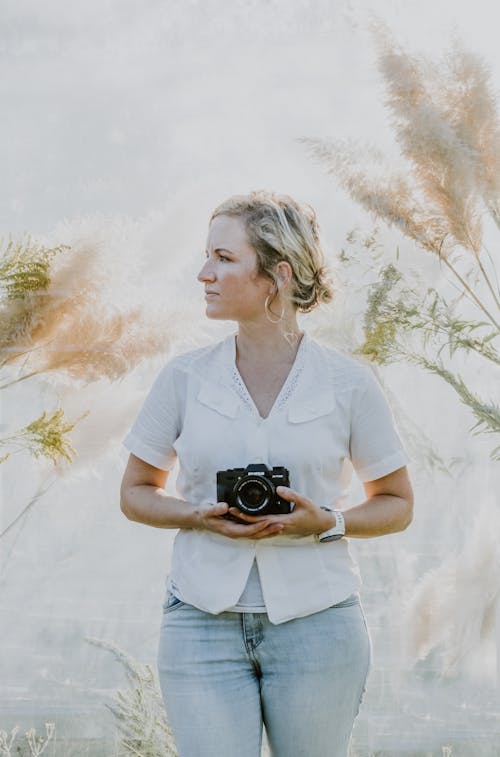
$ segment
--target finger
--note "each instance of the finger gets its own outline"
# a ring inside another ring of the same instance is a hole
[[[289,501],[305,506],[312,506],[312,501],[298,492],[288,487],[278,486],[276,489],[277,494],[283,499]]]
[[[244,527],[245,531],[252,534],[262,532],[275,524],[267,520],[256,523],[249,524]]]
[[[257,539],[261,539],[270,537],[278,535],[284,532],[284,528],[283,524],[275,524],[270,525],[265,529],[259,533],[255,534],[253,538]]]
[[[222,522],[222,530],[225,534],[233,536],[251,537],[255,534],[264,530],[270,525],[266,520],[258,523],[248,524],[239,524],[233,521],[226,520]]]
[[[302,499],[302,497],[299,493],[288,487],[283,486],[279,485],[276,489],[277,494],[284,499],[290,501],[294,499],[294,497],[299,498],[297,499]]]
[[[293,513],[271,513],[263,515],[254,516],[241,512],[238,508],[232,507],[227,511],[231,514],[248,523],[253,523],[266,521],[271,522],[275,522],[279,520],[284,517],[289,518],[293,517]]]
[[[243,512],[237,507],[230,507],[228,512],[233,515],[244,521],[249,522],[256,522],[261,521],[268,518],[270,516],[262,515],[251,515],[247,513]]]
[[[207,509],[208,515],[213,516],[219,516],[227,512],[229,508],[228,504],[224,502],[220,502],[216,503],[208,503]]]
[[[228,522],[239,523],[247,527],[251,525],[262,524],[268,523],[272,519],[273,515],[251,516],[241,512],[238,508],[230,508],[227,513],[225,518]]]

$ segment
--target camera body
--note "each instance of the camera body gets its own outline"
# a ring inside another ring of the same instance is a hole
[[[276,486],[289,486],[289,472],[285,467],[275,466],[271,470],[264,464],[251,464],[244,468],[236,468],[217,472],[217,502],[228,502],[230,507],[237,507],[241,512],[251,515],[261,515],[290,513],[293,509],[293,504],[279,497],[276,492]],[[234,520],[229,513],[223,516]]]

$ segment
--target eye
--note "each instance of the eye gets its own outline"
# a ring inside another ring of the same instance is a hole
[[[226,262],[231,262],[231,258],[225,255],[220,252],[216,251],[215,254],[218,260]],[[209,258],[209,253],[205,251],[204,255],[206,260]]]

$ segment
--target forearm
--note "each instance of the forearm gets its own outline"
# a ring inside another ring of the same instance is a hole
[[[164,489],[146,484],[141,484],[122,488],[120,504],[123,512],[129,520],[160,528],[195,528],[199,526],[199,511],[197,506],[166,494]]]
[[[413,509],[413,500],[387,494],[379,494],[371,497],[362,503],[343,512],[345,520],[346,532],[346,537],[368,538],[401,531],[407,528],[412,519]]]

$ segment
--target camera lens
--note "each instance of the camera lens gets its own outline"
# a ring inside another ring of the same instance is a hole
[[[257,508],[261,506],[267,498],[266,492],[255,482],[250,482],[240,490],[240,496],[248,507]]]
[[[243,477],[235,487],[236,503],[239,508],[245,512],[251,514],[256,511],[260,511],[268,505],[272,492],[272,488],[267,480],[253,477]]]

